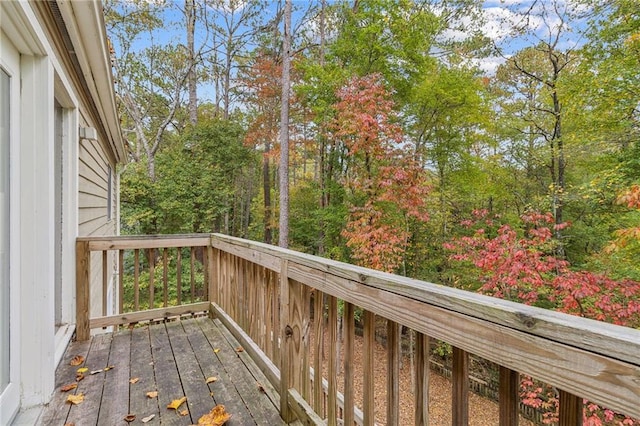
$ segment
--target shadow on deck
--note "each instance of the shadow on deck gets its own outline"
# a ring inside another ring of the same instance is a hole
[[[144,326],[116,332],[96,335],[90,341],[76,342],[70,344],[56,372],[56,390],[52,400],[41,418],[44,425],[126,425],[125,416],[136,415],[132,424],[143,424],[142,420],[154,416],[146,425],[191,425],[218,404],[223,404],[232,417],[226,425],[285,425],[278,412],[279,397],[266,379],[237,341],[219,321],[202,317]],[[85,378],[77,382],[77,388],[67,392],[60,391],[62,387],[76,382],[76,373],[79,367],[88,367]],[[76,406],[65,402],[70,394],[84,394],[84,401]],[[187,398],[178,410],[168,409],[167,404],[183,397]],[[70,361],[79,354],[86,359],[82,366],[71,366]],[[149,398],[147,392],[157,391],[157,397]]]

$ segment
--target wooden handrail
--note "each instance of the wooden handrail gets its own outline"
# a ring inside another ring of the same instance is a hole
[[[353,308],[363,309],[365,350],[372,352],[373,324],[377,317],[388,323],[388,365],[387,420],[398,421],[397,366],[399,362],[399,325],[416,331],[415,424],[425,424],[428,420],[428,367],[429,337],[450,343],[454,349],[454,420],[466,425],[468,417],[467,404],[469,353],[500,365],[500,425],[517,425],[519,374],[530,375],[558,388],[561,400],[560,425],[577,425],[581,423],[582,398],[630,416],[640,418],[640,331],[577,317],[359,267],[261,243],[218,234],[171,235],[84,238],[77,239],[77,338],[88,338],[90,327],[124,323],[130,318],[147,318],[147,314],[139,313],[89,319],[91,251],[117,251],[120,260],[123,250],[136,250],[136,301],[138,288],[138,250],[163,249],[164,280],[166,297],[167,248],[203,247],[202,266],[206,281],[203,289],[209,300],[212,314],[221,318],[239,340],[250,343],[252,356],[264,370],[276,389],[280,389],[282,416],[288,420],[302,415],[309,424],[322,417],[328,425],[337,424],[338,418],[352,424],[373,424],[373,394],[371,390],[373,361],[370,355],[364,357],[365,385],[364,406],[354,417],[351,368],[345,363],[344,395],[338,391],[337,326],[337,300],[344,301],[344,319],[353,318]],[[319,370],[322,345],[317,339],[326,332],[328,336],[327,380],[310,376],[309,371]],[[345,325],[345,357],[352,353],[353,323]],[[189,307],[176,310],[158,309],[153,312],[189,312]],[[199,303],[196,309],[203,309],[208,305]],[[309,337],[316,336],[312,347]],[[179,289],[183,278],[177,277]],[[191,266],[195,258],[191,249]]]

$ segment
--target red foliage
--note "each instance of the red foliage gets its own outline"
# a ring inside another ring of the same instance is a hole
[[[475,211],[473,219],[462,223],[463,227],[473,230],[473,235],[456,238],[445,244],[445,248],[452,251],[451,260],[470,263],[476,267],[482,286],[479,291],[486,294],[531,305],[551,306],[557,310],[567,313],[630,327],[640,327],[640,283],[632,280],[614,280],[604,275],[586,271],[573,271],[566,260],[554,256],[553,219],[551,214],[531,213],[521,217],[524,230],[521,234],[510,225],[499,225],[494,218],[489,218],[486,211]],[[545,422],[557,422],[557,398],[554,389],[542,385],[526,377],[522,384],[522,399],[525,404],[545,410]],[[638,421],[617,415],[594,404],[586,403],[585,412],[585,424],[600,425],[605,421],[629,425],[640,425]]]
[[[390,272],[397,268],[402,260],[409,234],[406,228],[406,220],[410,217],[424,221],[428,220],[425,203],[425,197],[428,191],[425,176],[414,156],[415,150],[410,142],[405,141],[400,127],[396,122],[392,101],[378,74],[351,79],[337,94],[339,101],[335,106],[336,115],[329,135],[344,145],[348,161],[344,184],[354,198],[347,226],[342,233],[353,252],[353,257],[363,266]]]

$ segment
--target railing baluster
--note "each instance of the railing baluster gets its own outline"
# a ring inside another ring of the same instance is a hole
[[[337,350],[337,328],[338,324],[337,305],[337,298],[333,296],[328,296],[328,355],[328,385],[327,408],[327,414],[328,426],[337,426],[337,379],[338,369],[336,348]]]
[[[562,390],[559,390],[559,426],[581,426],[583,423],[583,403],[582,399],[572,394]]]
[[[182,305],[182,247],[176,247],[176,282],[177,290],[176,288],[177,298],[177,305]]]
[[[134,252],[134,310],[137,311],[139,310],[139,266],[140,268],[139,259],[139,249],[135,249]]]
[[[163,252],[163,306],[166,307],[168,306],[168,252],[167,254],[168,249],[164,247]]]
[[[313,390],[313,406],[316,413],[323,417],[324,415],[324,404],[323,402],[324,394],[322,386],[322,360],[323,356],[322,349],[323,345],[324,315],[324,296],[322,292],[316,289],[314,296],[314,313],[313,317],[314,331],[314,363],[313,367],[314,371]]]
[[[154,300],[155,302],[155,249],[148,249],[149,265],[149,309],[153,309],[155,306]]]
[[[387,320],[387,425],[396,425],[400,424],[399,413],[399,391],[400,359],[400,325],[390,320]]]
[[[364,350],[363,359],[363,382],[364,386],[363,404],[364,426],[373,426],[375,417],[374,366],[375,332],[375,314],[370,311],[364,311],[364,318],[363,343]]]
[[[210,245],[206,247],[207,259],[207,268],[208,272],[207,276],[207,280],[205,283],[205,288],[207,288],[207,294],[205,300],[214,301],[215,297],[215,287],[214,283],[215,279],[216,259],[213,249]]]
[[[294,332],[292,327],[289,323],[291,319],[290,316],[291,291],[290,290],[291,284],[288,277],[288,265],[287,260],[283,260],[281,265],[280,280],[280,322],[282,329],[280,334],[283,344],[280,360],[280,412],[281,416],[287,423],[291,422],[293,415],[289,407],[289,389],[292,383],[292,371],[295,375],[295,370],[291,364],[294,362],[293,337]]]
[[[499,389],[499,416],[500,426],[518,426],[519,406],[520,399],[519,394],[519,373],[505,367],[500,366]]]
[[[102,253],[102,315],[105,316],[107,315],[107,308],[108,286],[108,264],[107,260],[108,254],[107,250],[103,250]]]
[[[190,250],[190,302],[194,304],[195,294],[195,272],[196,274],[195,265],[195,247],[191,247]]]
[[[429,423],[429,377],[430,373],[429,364],[429,337],[416,331],[415,364],[415,390],[414,394],[415,426],[427,426]]]
[[[120,249],[118,252],[118,310],[118,314],[123,314],[124,292],[124,250]]]
[[[469,360],[468,353],[461,349],[453,347],[452,383],[452,426],[467,426],[469,421],[468,415],[469,411]]]
[[[354,382],[353,374],[354,350],[355,329],[354,316],[354,306],[350,303],[344,302],[344,316],[345,326],[343,334],[344,344],[344,407],[343,422],[344,426],[353,426],[354,422],[354,392],[353,388]]]

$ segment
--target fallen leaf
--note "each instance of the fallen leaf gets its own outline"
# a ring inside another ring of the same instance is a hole
[[[71,359],[70,364],[72,366],[78,366],[85,362],[85,358],[81,355],[76,355]]]
[[[129,381],[130,384],[135,384],[139,381],[139,377],[133,377],[135,378],[131,378]]]
[[[77,373],[82,374],[90,370],[86,367],[82,367],[77,370]]]
[[[142,424],[143,423],[147,423],[152,420],[155,416],[155,414],[152,414],[148,416],[141,419]]]
[[[257,382],[257,384],[259,391],[264,393],[266,392],[264,386],[259,382]]]
[[[112,365],[111,365],[109,366],[108,366],[103,369],[105,372],[110,370],[116,367]]]
[[[198,425],[213,426],[221,426],[233,416],[226,412],[224,405],[221,404],[214,407],[209,413],[204,415],[198,419]]]
[[[189,413],[188,409],[186,409],[181,411],[178,413],[182,416],[187,416]]]
[[[76,388],[77,388],[77,383],[72,383],[61,387],[61,392],[67,392]]]
[[[219,379],[216,377],[208,377],[206,380],[206,384],[212,383],[217,381]]]
[[[173,400],[170,404],[167,405],[167,408],[177,410],[181,404],[185,402],[187,398],[185,397],[181,397],[183,398]]]
[[[210,392],[210,396],[213,397],[214,397],[214,393],[212,392]]]
[[[132,414],[128,414],[128,415],[124,417],[124,421],[128,423],[132,422],[136,419],[136,415]]]
[[[156,391],[150,391],[146,393],[146,396],[149,398],[156,398],[158,396],[158,392]]]
[[[83,402],[84,400],[84,394],[80,393],[78,394],[72,395],[68,395],[66,402],[68,402],[74,405],[77,405]]]
[[[214,353],[218,353],[220,350],[221,349],[218,348],[214,349]]]
[[[101,369],[97,370],[94,370],[89,373],[92,375],[97,374],[103,372],[103,370]]]
[[[245,350],[241,347],[237,347],[236,350],[236,352],[240,353],[244,351]]]
[[[75,426],[75,424],[73,423],[65,423],[65,425],[63,426]]]
[[[78,382],[84,379],[84,374],[78,373],[76,375],[76,381]]]

